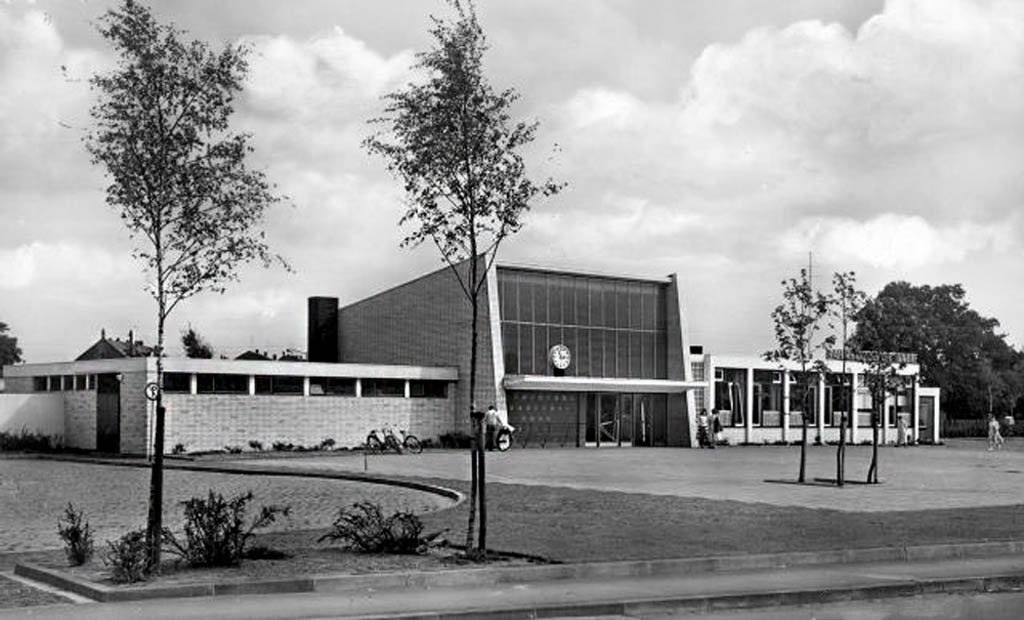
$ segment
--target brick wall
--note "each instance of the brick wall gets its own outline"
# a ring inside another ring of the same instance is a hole
[[[148,381],[155,381],[155,371],[151,376],[143,371],[122,373],[122,379],[120,387],[120,452],[127,454],[147,454],[148,436],[150,409],[149,402],[146,398],[144,390]]]
[[[5,377],[5,391],[9,393],[28,393],[33,392],[33,377]]]
[[[92,450],[96,448],[96,391],[92,390],[85,391],[63,391],[64,401],[65,446],[73,448]]]
[[[333,438],[337,447],[354,447],[363,443],[369,431],[387,423],[416,435],[420,439],[436,439],[439,434],[449,431],[455,399],[402,398],[311,397],[258,395],[205,395],[165,394],[167,452],[180,442],[189,452],[221,449],[227,446],[238,446],[248,450],[249,440],[258,440],[268,449],[275,440],[305,446],[318,445],[324,438]]]
[[[451,421],[451,429],[468,430],[471,307],[456,278],[449,268],[445,268],[341,309],[339,313],[339,342],[340,361],[345,362],[459,367],[459,378]],[[476,404],[481,410],[496,401],[487,293],[484,288],[479,299]],[[468,264],[462,263],[459,270],[468,271]]]

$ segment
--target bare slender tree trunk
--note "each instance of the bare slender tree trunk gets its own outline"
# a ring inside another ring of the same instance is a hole
[[[802,435],[798,483],[804,483],[806,478],[806,451],[808,435],[808,390],[808,386],[805,384],[802,399],[803,402],[802,407]]]
[[[484,423],[482,420],[477,423],[478,431],[478,439],[477,443],[479,452],[479,488],[478,492],[479,508],[479,539],[477,549],[481,559],[486,559],[487,551],[486,539],[487,533],[486,477],[486,459],[484,447],[486,439],[485,436]]]
[[[871,484],[878,484],[878,458],[879,422],[879,415],[877,411],[873,417],[872,422],[872,431],[873,435],[872,446],[872,457],[869,469],[868,478],[867,482]]]
[[[478,342],[477,333],[478,311],[478,297],[474,294],[470,300],[472,309],[471,334],[471,346],[469,388],[471,434],[471,477],[469,511],[466,538],[466,555],[472,555],[475,548],[475,526],[477,515],[476,511],[477,506],[482,454],[480,443],[481,435],[476,417],[475,389],[476,379],[476,366]],[[475,286],[477,269],[475,254],[471,259],[471,286]],[[471,293],[475,293],[475,289],[470,288]]]
[[[161,389],[157,390],[153,452],[153,460],[151,470],[151,490],[146,538],[148,553],[148,573],[159,573],[161,557],[163,481],[163,465],[165,422],[165,413],[162,403],[163,346],[164,339],[165,308],[161,281],[158,293],[158,303],[159,309],[157,343],[157,384]]]

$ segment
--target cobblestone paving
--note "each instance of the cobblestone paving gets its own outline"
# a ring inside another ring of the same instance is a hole
[[[67,603],[68,599],[45,591],[30,587],[0,574],[0,609],[5,608],[25,607],[39,605]]]
[[[68,501],[83,510],[94,529],[97,547],[105,548],[104,540],[113,539],[134,528],[141,528],[145,524],[149,483],[149,469],[30,459],[1,459],[0,464],[0,553],[31,551],[61,547],[57,532],[57,521]],[[451,501],[435,495],[404,488],[337,480],[226,474],[174,470],[165,472],[165,519],[172,528],[181,526],[181,501],[197,495],[205,495],[210,488],[229,496],[251,490],[255,494],[254,504],[282,504],[291,506],[291,515],[267,531],[278,531],[318,528],[330,525],[339,508],[358,501],[371,500],[389,509],[405,509],[419,514],[451,505]]]
[[[795,481],[799,462],[799,446],[727,447],[714,450],[667,448],[578,449],[514,449],[508,453],[488,452],[487,473],[490,481],[728,500],[853,511],[917,510],[1024,504],[1020,489],[1024,481],[1024,438],[1012,438],[1004,451],[986,452],[984,441],[958,441],[946,446],[880,449],[880,485],[849,485],[839,492],[831,485],[770,484],[766,480]],[[369,473],[387,476],[415,476],[467,480],[469,473],[468,452],[428,451],[420,455],[376,455],[369,458]],[[260,467],[363,471],[362,457],[333,455],[294,459],[259,459]],[[835,447],[808,447],[808,478],[833,478],[835,471]],[[849,446],[846,469],[849,480],[864,481],[872,449],[866,446]]]

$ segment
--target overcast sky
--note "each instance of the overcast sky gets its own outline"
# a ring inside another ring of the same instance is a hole
[[[918,284],[963,283],[974,309],[999,319],[1013,344],[1024,341],[1024,2],[940,0],[803,0],[780,2],[757,0],[480,0],[479,18],[491,44],[484,68],[495,87],[515,86],[523,96],[516,113],[542,123],[528,160],[536,176],[552,175],[570,184],[560,196],[534,205],[523,231],[503,248],[503,259],[516,263],[658,277],[676,272],[683,283],[692,339],[720,353],[759,352],[771,345],[770,311],[780,298],[779,280],[806,265],[810,251],[822,285],[833,270],[854,270],[870,294],[895,278]],[[296,273],[247,269],[225,295],[204,294],[178,307],[169,330],[173,341],[187,321],[227,355],[249,348],[305,348],[305,299],[312,295],[338,296],[344,304],[441,266],[434,249],[401,250],[401,187],[358,147],[382,95],[408,82],[414,53],[428,47],[429,14],[448,14],[441,0],[236,0],[155,2],[157,15],[213,43],[245,39],[254,47],[247,89],[238,104],[234,127],[254,133],[254,161],[294,203],[268,217],[268,241],[294,265]],[[73,358],[105,330],[155,340],[154,302],[142,291],[141,267],[130,258],[131,243],[116,213],[104,203],[102,172],[90,164],[81,142],[92,98],[84,79],[110,64],[110,53],[91,25],[109,2],[0,0],[0,321],[8,323],[31,363]]]

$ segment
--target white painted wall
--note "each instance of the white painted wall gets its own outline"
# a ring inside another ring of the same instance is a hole
[[[0,431],[19,433],[23,430],[51,436],[64,436],[64,397],[61,392],[53,393],[0,393]]]

